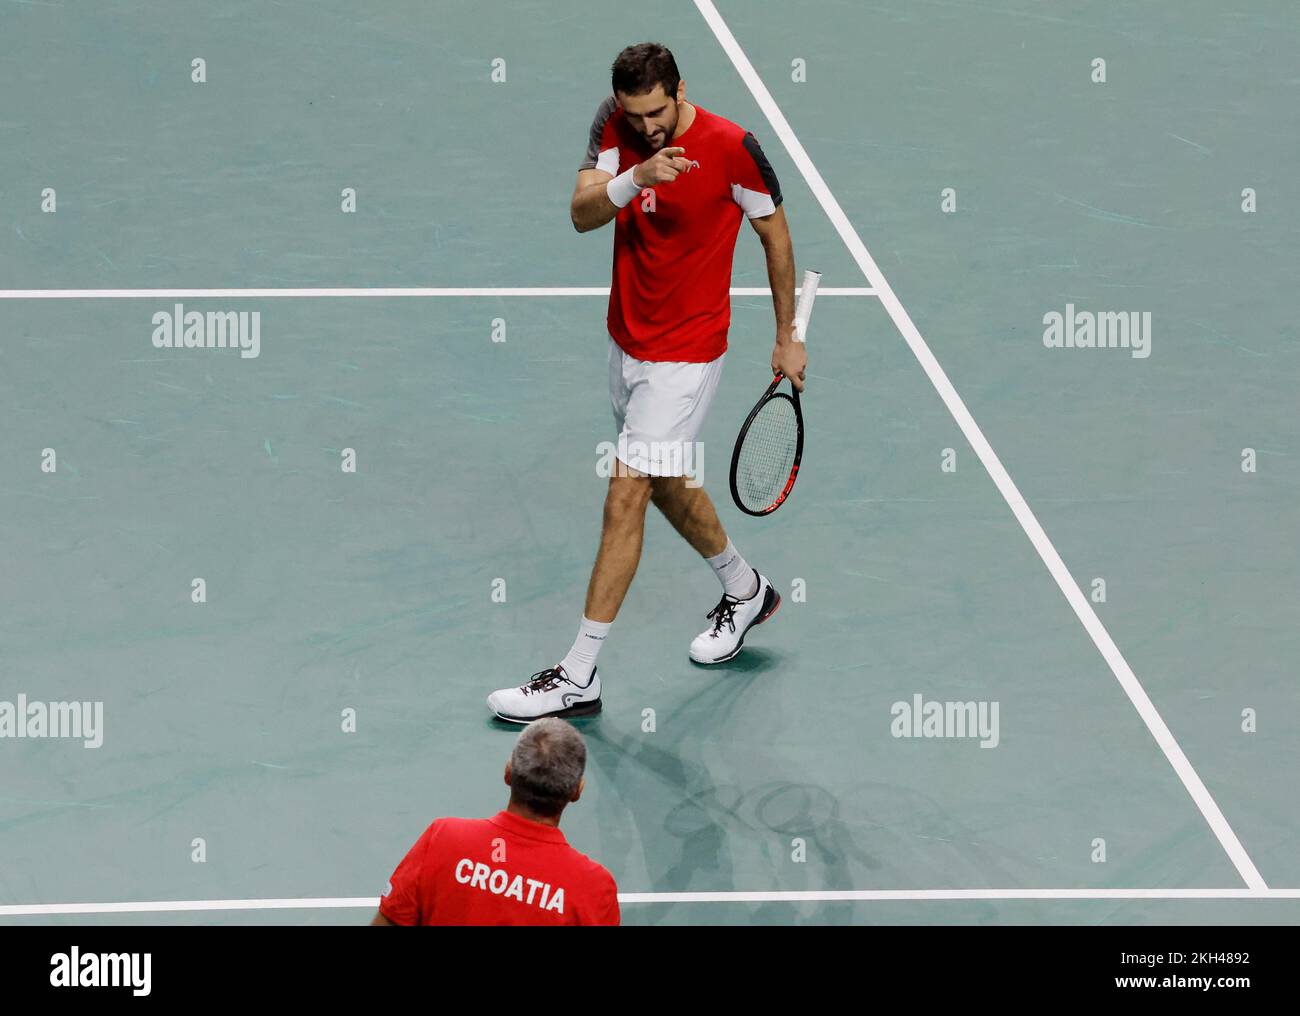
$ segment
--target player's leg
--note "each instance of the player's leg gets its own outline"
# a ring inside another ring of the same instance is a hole
[[[651,494],[651,478],[628,468],[620,460],[610,481],[603,510],[602,532],[600,544],[589,582],[584,612],[587,619],[608,625],[614,621],[636,572],[642,548],[645,514]]]
[[[686,476],[654,477],[651,481],[651,500],[680,535],[704,558],[715,557],[725,549],[728,539],[711,499],[702,486],[689,484]]]
[[[726,535],[710,497],[702,487],[688,484],[685,477],[657,477],[652,480],[652,501],[675,529],[711,566],[723,587],[722,599],[708,615],[713,624],[692,641],[689,654],[695,662],[707,664],[724,662],[740,653],[748,629],[767,620],[780,605],[780,597],[768,579],[749,566]]]
[[[608,350],[611,405],[619,435],[619,457],[614,461],[603,511],[601,540],[589,582],[586,603],[574,642],[559,664],[537,673],[521,687],[501,689],[488,696],[488,705],[499,718],[526,723],[542,716],[569,717],[594,714],[602,709],[597,657],[635,574],[641,552],[645,513],[651,492],[644,462],[628,452],[628,436],[644,416],[648,393],[641,362],[626,356],[611,339]],[[641,446],[633,441],[633,451]]]
[[[711,500],[701,485],[702,456],[698,441],[720,380],[724,355],[708,363],[656,363],[650,379],[658,391],[656,433],[667,437],[666,446],[675,453],[666,457],[665,468],[653,468],[652,497],[658,509],[713,569],[723,587],[723,598],[707,616],[714,623],[691,643],[690,658],[702,664],[720,663],[735,656],[741,650],[747,630],[767,619],[779,606],[780,598],[768,580],[749,566],[727,537]],[[694,473],[685,466],[695,464]]]
[[[650,478],[620,465],[611,477],[604,504],[601,539],[595,563],[590,576],[586,604],[573,645],[557,666],[541,671],[523,686],[499,690],[488,697],[488,705],[500,719],[525,723],[542,716],[570,717],[591,715],[601,710],[601,689],[596,659],[635,575],[641,552],[646,510],[650,496]]]
[[[645,515],[650,494],[649,477],[628,468],[621,460],[611,477],[603,512],[601,541],[590,577],[584,611],[574,643],[559,664],[571,683],[588,689],[596,673],[597,657],[636,573],[642,547]]]

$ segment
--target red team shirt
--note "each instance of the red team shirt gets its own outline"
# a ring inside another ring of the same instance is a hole
[[[606,325],[612,338],[629,356],[648,361],[708,362],[725,353],[731,311],[729,293],[733,256],[741,219],[772,215],[782,200],[777,180],[754,135],[728,120],[695,105],[696,117],[687,130],[666,145],[683,148],[691,166],[672,182],[655,186],[652,207],[645,191],[617,213],[615,220],[612,285]],[[601,169],[615,176],[654,155],[611,94],[597,109],[582,169]]]
[[[442,818],[430,825],[399,864],[380,900],[379,911],[397,925],[618,925],[620,918],[615,881],[606,869],[570,846],[560,830],[503,811],[489,819]]]

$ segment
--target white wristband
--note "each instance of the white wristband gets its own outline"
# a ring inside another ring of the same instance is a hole
[[[617,176],[607,184],[607,195],[610,201],[617,207],[622,208],[629,204],[643,188],[635,182],[633,177],[635,166],[625,172]]]

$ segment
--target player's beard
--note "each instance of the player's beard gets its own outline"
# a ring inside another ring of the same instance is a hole
[[[670,143],[678,125],[679,115],[675,113],[672,122],[664,127],[659,131],[657,140],[646,139],[649,146],[655,151],[659,151]]]

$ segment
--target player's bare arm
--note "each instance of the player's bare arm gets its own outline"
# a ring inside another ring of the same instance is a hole
[[[589,169],[579,171],[571,205],[571,219],[576,230],[581,233],[597,229],[612,220],[620,209],[608,196],[607,187],[613,176],[603,170]],[[662,150],[633,168],[633,181],[643,188],[673,181],[690,164],[682,156],[685,148],[671,147]]]
[[[772,215],[749,219],[764,248],[776,322],[776,339],[771,364],[774,374],[780,374],[787,378],[798,391],[803,392],[807,357],[805,344],[794,339],[795,293],[795,269],[792,243],[783,207],[778,207]]]
[[[613,219],[620,209],[607,197],[607,184],[614,178],[611,174],[596,168],[578,171],[577,181],[571,203],[571,219],[576,230],[581,233],[597,229]]]

